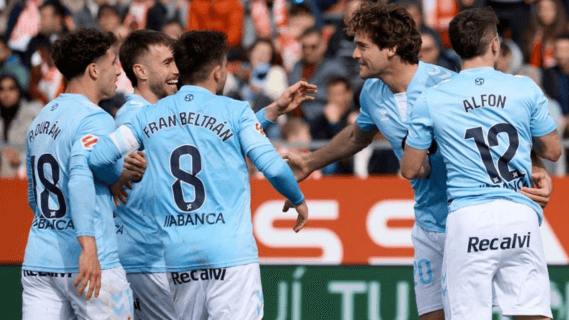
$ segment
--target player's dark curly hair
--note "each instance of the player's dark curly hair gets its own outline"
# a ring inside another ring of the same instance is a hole
[[[120,52],[119,54],[121,65],[126,75],[134,87],[136,87],[138,83],[135,75],[133,69],[134,64],[138,63],[141,56],[149,51],[150,46],[155,45],[163,45],[171,48],[175,41],[166,34],[152,30],[148,30],[144,29],[131,32],[121,46]]]
[[[223,33],[215,31],[190,31],[183,34],[179,40],[172,46],[174,59],[181,76],[183,85],[189,84],[193,84],[205,81],[214,67],[222,64],[225,56],[229,49],[226,38],[228,37]]]
[[[63,75],[67,81],[79,76],[83,75],[88,65],[94,62],[99,58],[104,56],[109,48],[115,43],[117,39],[114,34],[109,32],[105,33],[93,28],[85,28],[66,35],[53,44],[51,55],[57,68]]]
[[[462,59],[470,59],[485,54],[489,48],[489,44],[497,35],[497,25],[499,21],[491,6],[485,8],[480,8],[464,10],[456,15],[449,24],[449,36],[453,48]]]
[[[348,34],[354,36],[359,32],[367,33],[375,44],[381,49],[391,48],[396,47],[396,54],[400,56],[402,60],[414,64],[418,63],[418,58],[421,45],[421,37],[412,18],[405,8],[399,5],[395,4],[384,5],[375,3],[363,3],[354,13],[351,19],[347,23],[347,30]]]

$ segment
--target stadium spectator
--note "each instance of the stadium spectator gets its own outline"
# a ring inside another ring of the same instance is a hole
[[[31,38],[36,35],[39,29],[39,22],[40,18],[39,7],[42,4],[43,0],[31,0],[27,1],[21,1],[15,5],[9,13],[5,34],[9,47],[14,50],[21,52],[25,52],[26,49]]]
[[[18,81],[20,87],[25,94],[29,90],[30,78],[29,69],[25,66],[21,59],[19,55],[11,50],[8,46],[6,39],[0,36],[0,76],[5,75],[13,75]]]
[[[128,8],[128,10],[124,18],[124,23],[131,31],[138,30],[146,28],[147,24],[148,12],[150,8],[155,4],[154,0],[132,0]]]
[[[148,9],[147,15],[146,28],[151,30],[160,31],[163,25],[168,22],[174,20],[179,20],[181,15],[181,11],[182,5],[184,1],[161,0],[163,1],[155,1],[153,6]]]
[[[431,33],[421,33],[422,42],[420,51],[419,56],[421,60],[427,63],[438,65],[453,71],[460,71],[460,58],[451,50],[447,50],[441,51],[436,42]]]
[[[324,106],[326,105],[327,81],[334,76],[347,76],[347,72],[342,65],[336,60],[325,57],[327,46],[322,37],[321,31],[314,29],[308,29],[300,38],[302,49],[302,58],[295,66],[290,76],[290,82],[294,83],[301,80],[317,85],[319,89],[317,94],[315,94],[315,100],[306,102],[302,105],[300,110],[303,117],[310,122],[323,113]]]
[[[444,46],[440,35],[437,31],[430,27],[426,25],[424,15],[423,4],[421,0],[399,0],[395,2],[402,6],[407,10],[414,20],[419,32],[422,34],[430,34],[439,50],[442,52],[446,50]]]
[[[283,60],[283,67],[290,73],[297,62],[301,59],[302,51],[300,43],[298,39],[308,30],[314,27],[315,23],[315,19],[311,11],[310,7],[304,4],[297,5],[293,5],[290,9],[288,15],[288,25],[285,31],[279,34],[276,41],[276,46]]]
[[[248,65],[248,70],[249,76],[241,90],[241,96],[244,100],[248,100],[255,111],[277,100],[287,87],[288,83],[286,71],[279,65],[276,51],[272,42],[268,39],[258,39],[252,45],[249,50],[248,56],[249,60]]]
[[[554,51],[553,44],[555,36],[569,31],[567,20],[567,15],[561,0],[539,0],[536,5],[536,8],[531,15],[529,24],[523,34],[523,41],[524,45],[523,49],[525,62],[537,67],[549,68],[555,65]]]
[[[23,62],[27,68],[31,68],[40,64],[41,59],[39,51],[37,52],[40,47],[49,47],[59,38],[67,32],[64,22],[66,12],[64,7],[57,1],[47,1],[39,7],[40,15],[40,26],[38,32],[30,41],[25,52]]]
[[[82,8],[74,14],[74,18],[75,24],[78,29],[83,28],[87,28],[96,27],[99,25],[98,20],[98,16],[100,8],[103,4],[108,4],[109,0],[84,0],[84,4]]]
[[[506,38],[506,35],[511,35],[511,38],[519,48],[524,48],[523,32],[527,28],[531,12],[531,4],[537,0],[486,0],[487,5],[493,8],[500,21],[498,25],[498,33],[502,38]]]
[[[224,32],[227,35],[229,44],[231,49],[235,49],[239,47],[243,36],[244,16],[245,13],[243,3],[239,0],[218,0],[214,1],[208,0],[192,0],[188,10],[188,21],[186,30],[207,30]]]
[[[33,66],[31,73],[30,92],[31,98],[41,101],[44,105],[56,98],[59,94],[63,92],[65,88],[65,83],[64,78],[55,65],[51,56],[51,45],[47,43],[38,47],[36,53],[39,57],[35,58],[37,65]]]
[[[280,34],[286,31],[288,22],[288,13],[286,0],[250,0],[251,12],[251,17],[257,38],[275,38]],[[270,8],[272,12],[268,12]]]
[[[173,39],[176,40],[180,38],[184,31],[184,29],[180,21],[176,19],[172,19],[163,23],[161,27],[161,31],[169,36]]]
[[[277,150],[281,156],[286,156],[289,152],[293,151],[298,153],[305,154],[309,152],[308,146],[313,139],[311,135],[310,124],[303,119],[296,117],[288,117],[281,127],[281,138],[287,143],[287,147],[278,147]],[[316,170],[310,174],[309,179],[318,179],[322,177],[322,170]]]
[[[560,104],[562,111],[564,117],[569,117],[569,32],[555,37],[554,42],[554,57],[556,62],[555,66],[544,70],[542,80],[544,92],[548,95],[556,100]]]
[[[23,98],[21,89],[15,77],[11,75],[0,76],[0,122],[1,144],[5,146],[2,150],[2,158],[0,177],[12,177],[25,178],[24,153],[19,151],[25,147],[26,132],[33,120],[41,110],[42,105],[35,101],[28,101]]]

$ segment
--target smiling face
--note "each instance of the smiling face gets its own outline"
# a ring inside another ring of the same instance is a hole
[[[358,32],[355,36],[354,41],[356,45],[352,57],[357,60],[360,66],[360,70],[359,75],[362,79],[375,78],[380,76],[388,66],[389,63],[388,58],[388,49],[381,49],[375,44],[367,33],[363,32]]]
[[[148,78],[150,90],[160,99],[169,95],[175,94],[177,91],[177,84],[179,76],[179,72],[174,61],[171,49],[168,46],[161,44],[150,46],[148,51],[143,60],[145,66],[149,69]]]

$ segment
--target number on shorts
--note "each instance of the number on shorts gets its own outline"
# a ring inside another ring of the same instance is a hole
[[[199,209],[203,204],[205,200],[205,188],[203,182],[196,176],[202,169],[200,152],[196,147],[189,145],[184,145],[175,149],[172,153],[170,159],[170,169],[173,176],[177,179],[172,186],[172,190],[175,202],[179,209],[185,212],[193,211]],[[182,187],[182,183],[186,183],[192,186],[194,190],[194,200],[189,202],[185,200]],[[188,154],[191,158],[191,173],[181,169],[180,164],[181,157]]]
[[[489,177],[493,184],[497,184],[502,182],[502,179],[508,182],[524,176],[517,170],[510,170],[508,164],[516,154],[519,144],[519,136],[515,127],[507,123],[500,123],[493,126],[488,132],[488,144],[486,143],[482,127],[471,128],[465,131],[465,139],[473,139],[476,145],[480,155]],[[498,136],[501,133],[507,133],[509,141],[509,146],[505,153],[498,159],[498,169],[495,165],[490,150],[491,147],[495,147],[499,145]]]
[[[44,217],[46,218],[53,219],[62,218],[66,213],[66,205],[65,198],[62,191],[57,185],[60,178],[60,168],[58,163],[52,154],[42,154],[37,161],[37,172],[40,182],[44,189],[40,194],[39,201],[39,206]],[[38,204],[37,190],[36,169],[35,156],[31,156],[32,166],[32,184],[35,202]],[[51,209],[49,206],[50,195],[55,195],[59,209]],[[52,181],[48,180],[45,174],[45,166],[46,164],[50,166]]]
[[[420,282],[424,285],[427,285],[433,282],[433,277],[431,265],[430,261],[427,259],[420,259],[419,262],[415,261],[415,269],[418,274]]]

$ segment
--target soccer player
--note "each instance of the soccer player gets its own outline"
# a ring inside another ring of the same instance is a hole
[[[421,178],[436,173],[427,160],[428,150],[435,138],[446,165],[449,209],[442,275],[442,289],[446,319],[491,319],[493,289],[502,315],[518,319],[551,319],[549,278],[539,226],[543,218],[542,207],[518,191],[522,188],[532,186],[531,147],[538,156],[556,162],[562,152],[555,125],[548,112],[546,99],[540,88],[529,78],[509,75],[496,71],[493,67],[499,56],[500,44],[497,32],[498,19],[490,7],[483,9],[465,10],[454,17],[448,26],[452,45],[463,61],[462,71],[452,78],[424,91],[415,103],[410,119],[411,123],[402,162],[402,175],[407,178]]]
[[[88,166],[88,156],[99,137],[106,135],[116,129],[112,117],[96,105],[102,99],[111,97],[115,94],[117,77],[120,71],[116,63],[116,56],[110,47],[117,41],[113,34],[100,32],[94,29],[83,29],[57,40],[52,49],[52,56],[58,69],[67,80],[66,92],[45,106],[30,126],[26,139],[27,144],[26,159],[29,186],[28,191],[28,201],[35,215],[29,236],[22,268],[23,302],[23,319],[129,319],[132,315],[131,290],[119,261],[112,211],[112,201],[108,186],[94,177]],[[109,183],[118,178],[118,174],[108,178]]]
[[[159,223],[148,197],[153,192],[154,184],[146,174],[134,187],[130,193],[126,204],[115,208],[119,254],[120,261],[126,272],[128,281],[133,291],[135,320],[140,319],[177,319],[175,308],[166,273],[164,250]],[[115,118],[117,128],[127,123],[145,106],[156,103],[159,99],[176,93],[179,73],[174,61],[171,47],[175,41],[163,33],[150,30],[138,30],[129,34],[122,44],[119,55],[121,64],[134,89],[134,93],[127,95],[127,101],[118,111]]]
[[[361,109],[355,125],[349,126],[336,135],[327,146],[307,155],[288,154],[289,162],[298,180],[303,180],[312,172],[329,164],[353,155],[370,144],[378,129],[387,137],[397,157],[401,160],[404,143],[409,127],[409,116],[414,107],[417,98],[425,89],[452,77],[455,73],[441,67],[421,62],[418,57],[421,43],[421,38],[412,18],[403,7],[396,5],[364,4],[357,9],[348,24],[348,32],[355,36],[354,40],[356,45],[353,56],[360,63],[360,77],[366,80],[360,96]],[[414,272],[415,292],[418,311],[421,320],[443,319],[444,315],[441,291],[441,271],[444,248],[446,218],[448,211],[446,203],[446,170],[439,151],[433,143],[429,157],[433,170],[429,179],[420,179],[411,181],[415,194],[415,223],[412,233],[414,249]],[[536,178],[540,178],[540,185],[544,190],[532,188],[524,189],[529,195],[546,205],[550,191],[549,177],[542,168],[536,168]]]
[[[174,59],[180,72],[183,86],[176,94],[162,99],[155,105],[145,107],[134,116],[132,120],[98,143],[89,160],[91,167],[101,170],[132,150],[144,147],[148,159],[149,167],[144,178],[153,180],[153,198],[149,198],[161,227],[165,244],[165,256],[167,271],[172,272],[169,280],[177,310],[184,319],[261,319],[263,315],[263,299],[257,250],[252,231],[250,208],[250,187],[245,156],[249,157],[258,169],[263,172],[276,189],[286,197],[289,205],[295,206],[299,214],[294,230],[298,232],[306,223],[308,212],[304,199],[291,171],[265,136],[260,125],[248,104],[220,96],[227,76],[227,42],[224,33],[209,31],[191,31],[183,35],[173,47]]]

